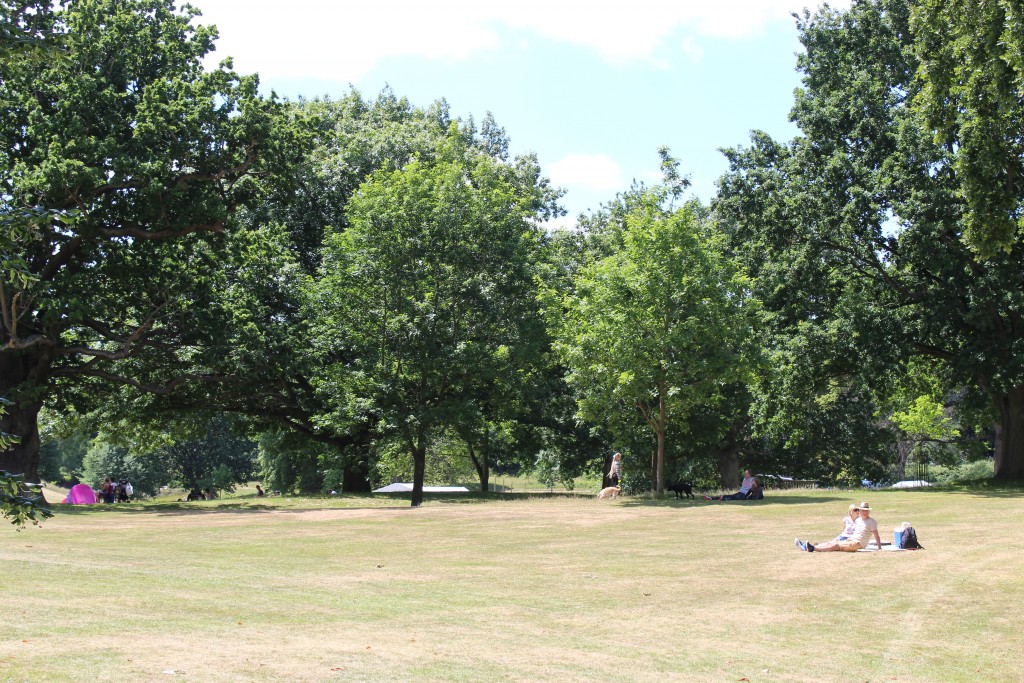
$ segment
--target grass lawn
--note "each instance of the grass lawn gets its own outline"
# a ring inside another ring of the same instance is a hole
[[[859,492],[823,491],[771,492],[764,502],[726,503],[555,495],[428,497],[422,508],[408,508],[408,497],[342,496],[328,499],[238,498],[198,503],[75,507],[23,532],[0,528],[0,589],[5,616],[0,624],[0,682],[5,681],[589,681],[1021,681],[1024,646],[1024,532],[1024,494],[1018,489]],[[867,498],[886,541],[904,519],[914,524],[927,551],[808,554],[794,549],[793,536],[822,540],[836,534],[848,504]]]

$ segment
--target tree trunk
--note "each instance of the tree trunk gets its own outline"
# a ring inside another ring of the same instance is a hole
[[[485,442],[479,458],[470,438],[465,438],[466,443],[469,456],[480,481],[480,489],[482,493],[487,493],[489,484],[489,467],[488,448],[485,436]]]
[[[718,467],[720,480],[724,489],[734,489],[738,488],[739,482],[739,449],[734,445],[718,449]]]
[[[482,468],[478,471],[480,479],[480,489],[482,493],[487,493],[489,490],[489,468],[488,459],[485,453]]]
[[[994,398],[1000,414],[1000,427],[995,445],[995,479],[1007,481],[1024,479],[1024,386],[1015,388],[1000,396]]]
[[[662,428],[658,430],[657,437],[655,476],[655,483],[654,487],[655,493],[660,498],[664,492],[664,464],[665,442],[665,430],[663,426]]]
[[[415,508],[423,503],[423,490],[425,475],[425,455],[426,447],[425,440],[422,440],[414,446],[412,454],[414,463],[414,485],[411,498],[411,505]]]
[[[367,463],[364,461],[346,463],[343,469],[343,475],[341,489],[343,493],[363,493],[370,492],[371,488]]]
[[[41,409],[50,359],[41,355],[0,350],[0,396],[14,403],[5,407],[5,414],[0,417],[0,431],[19,437],[21,441],[10,450],[0,453],[0,469],[23,476],[26,483],[37,483],[40,449],[38,426],[38,415]]]
[[[650,489],[652,492],[656,491],[657,471],[658,447],[657,433],[655,431],[655,438],[652,447],[649,470],[650,484]]]
[[[739,485],[739,448],[738,435],[741,428],[737,425],[733,425],[729,430],[726,437],[717,450],[718,468],[721,483],[724,489],[737,489]]]
[[[895,476],[898,482],[906,479],[906,466],[914,449],[915,445],[914,441],[902,440],[896,443]]]
[[[665,483],[664,479],[665,459],[665,441],[667,426],[667,414],[666,397],[667,387],[665,382],[662,379],[659,383],[659,403],[658,428],[656,433],[657,441],[657,447],[655,461],[655,492],[658,497],[663,496]]]

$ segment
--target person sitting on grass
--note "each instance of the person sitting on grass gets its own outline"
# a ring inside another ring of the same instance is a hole
[[[857,520],[859,519],[859,509],[856,504],[850,504],[848,514],[843,520],[843,531],[832,540],[837,541],[846,541],[852,536],[855,530]]]
[[[866,547],[868,543],[868,536],[873,535],[878,549],[881,549],[881,541],[876,520],[870,517],[871,508],[867,502],[862,502],[858,507],[859,515],[852,534],[848,539],[843,541],[833,540],[816,545],[809,542],[801,541],[799,538],[795,539],[795,546],[808,552],[821,552],[834,551],[855,552]]]
[[[751,497],[751,491],[763,498],[763,494],[760,494],[761,489],[758,483],[752,475],[750,469],[744,471],[744,477],[738,492],[730,495],[723,495],[717,498],[713,498],[705,495],[705,500],[715,500],[719,501],[732,500],[745,500]]]

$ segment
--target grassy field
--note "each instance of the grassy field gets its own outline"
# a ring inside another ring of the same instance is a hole
[[[193,504],[146,504],[65,509],[36,529],[0,529],[3,617],[0,623],[0,681],[457,681],[1021,681],[1024,646],[1024,532],[1024,494],[1019,490],[821,491],[776,492],[762,502],[726,503],[628,498],[610,501],[554,494],[430,497],[422,508],[408,508],[408,498],[346,496],[321,499],[239,497]],[[867,497],[887,541],[895,524],[911,521],[927,551],[809,554],[794,549],[793,536],[821,540],[835,534],[848,504]]]

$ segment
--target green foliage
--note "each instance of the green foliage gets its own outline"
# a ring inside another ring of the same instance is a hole
[[[893,413],[890,418],[898,427],[912,438],[919,440],[927,439],[932,440],[949,439],[959,436],[960,432],[954,425],[953,420],[945,414],[944,406],[928,396],[918,396],[912,405],[905,411],[898,411]]]
[[[42,480],[54,482],[62,486],[67,487],[82,481],[84,461],[89,448],[89,439],[81,434],[72,434],[65,437],[54,437],[44,440],[40,447],[40,462],[39,473]]]
[[[317,442],[297,431],[277,428],[264,430],[258,440],[258,464],[260,477],[268,489],[273,491],[313,493],[328,490],[338,485],[338,480],[327,479],[325,470],[322,465],[330,450],[329,446]]]
[[[20,437],[16,435],[0,431],[0,451],[7,450],[20,441]],[[7,406],[11,405],[10,401],[4,398],[0,397],[0,416],[6,412]]]
[[[745,351],[750,338],[753,304],[746,295],[745,278],[725,260],[721,243],[710,225],[700,219],[698,207],[690,204],[678,209],[665,208],[665,190],[657,189],[642,192],[631,200],[632,208],[624,214],[620,233],[621,247],[591,264],[583,266],[574,279],[574,289],[563,298],[564,317],[558,323],[558,351],[569,370],[568,381],[577,391],[580,418],[607,423],[622,431],[639,421],[649,427],[659,443],[656,490],[663,489],[664,438],[670,421],[677,426],[686,424],[690,414],[720,398],[723,384],[743,379],[749,366]]]
[[[366,348],[338,342],[347,323],[336,329],[323,313],[333,306],[310,305],[310,291],[326,289],[319,283],[321,262],[332,247],[323,245],[352,230],[350,203],[368,179],[382,187],[388,174],[400,172],[414,161],[428,167],[443,155],[492,160],[515,183],[529,189],[536,216],[558,211],[554,201],[558,195],[541,176],[534,157],[508,158],[505,134],[488,114],[478,127],[473,121],[453,120],[444,101],[418,108],[386,89],[374,99],[364,99],[355,89],[339,100],[302,100],[287,107],[289,124],[308,145],[286,172],[260,177],[260,197],[241,208],[238,218],[248,229],[231,235],[231,261],[240,265],[233,271],[223,304],[232,318],[224,328],[219,374],[231,380],[217,384],[216,403],[247,414],[253,431],[268,430],[270,441],[277,441],[280,428],[300,432],[294,448],[274,446],[263,451],[265,475],[280,490],[335,488],[338,471],[347,471],[348,483],[364,479],[370,466],[370,430],[379,423],[376,412],[349,402],[349,393],[322,390],[331,365],[345,366]],[[501,362],[511,371],[478,384],[472,404],[467,400],[459,410],[461,432],[475,441],[475,453],[487,453],[483,438],[490,426],[524,410],[524,385],[537,385],[529,368],[542,354],[528,354],[518,345],[505,344],[516,352]],[[332,338],[310,348],[310,338],[326,326]],[[537,319],[530,334],[542,339],[544,326]],[[407,265],[396,259],[388,268],[401,273]],[[304,441],[308,439],[321,443],[319,449]]]
[[[1024,137],[1024,10],[1017,0],[923,0],[914,4],[910,25],[919,62],[918,77],[922,85],[913,105],[921,111],[938,144],[948,149],[950,166],[959,180],[958,196],[963,206],[963,239],[984,258],[1001,251],[1011,252],[1024,231],[1024,153],[1021,142]]]
[[[9,78],[16,72],[19,65],[26,62],[37,63],[47,60],[58,60],[64,57],[60,50],[61,35],[54,30],[54,4],[43,0],[3,0],[0,4],[0,82]],[[5,153],[0,149],[0,156]]]
[[[620,485],[622,493],[626,495],[640,495],[651,492],[656,489],[655,483],[651,479],[649,471],[646,468],[624,473]]]
[[[415,482],[422,482],[426,448],[442,426],[472,424],[482,409],[482,400],[509,376],[530,363],[532,346],[543,329],[533,292],[532,267],[539,238],[533,219],[546,198],[535,168],[503,164],[468,147],[453,124],[434,161],[413,160],[398,171],[377,171],[348,204],[349,229],[329,238],[319,281],[311,282],[307,310],[316,322],[315,351],[329,362],[315,384],[321,397],[335,401],[330,413],[320,416],[321,423],[342,429],[354,421],[371,421],[379,433],[400,438],[415,462]]]
[[[82,463],[81,482],[88,484],[95,489],[108,477],[115,482],[126,478],[132,485],[135,497],[156,496],[161,486],[168,484],[168,473],[164,460],[156,454],[151,452],[139,454],[122,445],[108,443],[98,438],[90,443]]]
[[[575,484],[575,477],[570,473],[563,471],[562,466],[562,458],[554,452],[543,450],[537,456],[532,471],[535,478],[544,486],[550,489],[560,486],[569,491],[573,491]]]
[[[232,432],[230,423],[224,417],[215,417],[205,421],[197,421],[187,425],[190,435],[185,438],[179,438],[173,443],[159,449],[155,454],[162,462],[170,484],[191,490],[211,488],[228,491],[232,491],[235,485],[251,481],[256,465],[256,444],[244,437],[240,437]]]
[[[467,444],[450,432],[440,434],[432,440],[426,451],[424,485],[447,486],[455,485],[474,480],[476,474],[467,452]],[[374,475],[375,486],[382,486],[394,482],[412,482],[414,475],[414,464],[407,447],[398,439],[382,439],[375,444]]]
[[[16,403],[5,420],[21,429],[23,443],[0,458],[9,468],[34,478],[38,467],[38,440],[31,424],[44,402],[90,408],[111,397],[117,387],[165,395],[184,383],[210,381],[224,311],[217,305],[220,234],[229,229],[234,209],[253,195],[249,174],[271,172],[273,164],[289,157],[279,146],[279,105],[258,95],[257,79],[235,75],[228,64],[206,73],[201,60],[212,48],[216,30],[193,23],[197,13],[187,6],[179,12],[171,0],[98,0],[63,4],[50,11],[48,5],[20,5],[13,22],[43,44],[45,59],[21,51],[3,52],[0,86],[0,220],[5,231],[0,241],[3,262],[0,331],[0,390]],[[8,20],[0,26],[3,37],[12,25]]]
[[[21,531],[29,520],[33,525],[37,525],[41,519],[50,517],[54,514],[44,503],[42,496],[38,493],[39,485],[26,483],[21,475],[15,475],[0,469],[0,513]]]
[[[6,471],[0,470],[0,513],[20,530],[30,521],[34,525],[38,524],[40,518],[52,517],[52,513],[49,508],[42,504],[42,496],[31,493],[40,487],[35,484],[26,484],[23,477],[19,475],[14,475]],[[18,442],[18,437],[0,432],[0,451],[5,450]],[[0,416],[10,402],[0,397]]]
[[[961,462],[948,466],[939,465],[930,467],[928,471],[931,482],[938,485],[947,484],[980,482],[992,479],[994,473],[993,460],[985,459]]]
[[[757,132],[749,149],[727,151],[732,169],[723,180],[716,210],[732,234],[732,245],[755,278],[755,289],[765,305],[765,321],[775,373],[758,388],[758,429],[777,438],[840,443],[876,457],[885,451],[884,425],[877,423],[912,358],[925,356],[941,364],[942,394],[952,394],[970,386],[987,395],[1005,434],[1021,434],[1024,399],[1024,361],[1018,351],[1022,329],[1017,323],[1024,300],[1024,244],[993,224],[988,238],[974,225],[971,182],[959,170],[958,141],[936,136],[920,109],[928,83],[920,78],[919,46],[931,39],[912,28],[910,3],[903,0],[872,0],[855,3],[850,10],[825,9],[803,16],[798,24],[805,50],[798,62],[804,78],[792,114],[802,134],[784,146]],[[998,477],[1015,478],[1024,470],[1024,439],[1010,438],[1002,441],[995,458]],[[825,430],[814,429],[814,418],[856,398],[860,407],[821,424],[834,426]],[[997,213],[1013,203],[1019,187],[990,182],[990,191],[1002,186],[1007,195],[989,207]],[[1007,158],[1009,178],[1017,161]],[[959,60],[954,51],[936,56]],[[1002,246],[982,259],[996,242]],[[936,72],[929,79],[950,76]]]

